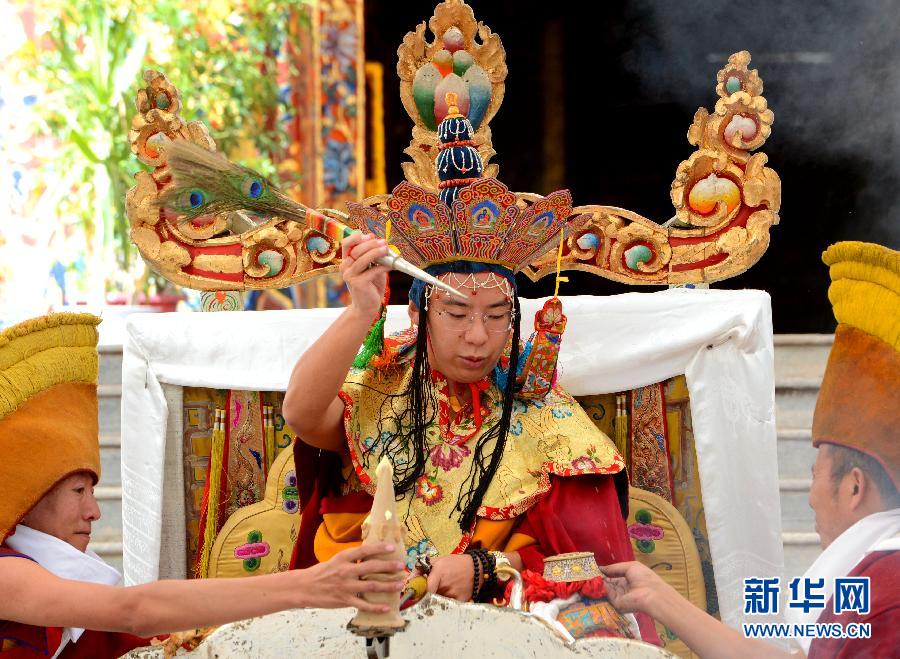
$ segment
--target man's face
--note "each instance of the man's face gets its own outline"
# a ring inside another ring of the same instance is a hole
[[[432,367],[454,382],[463,383],[475,382],[485,377],[494,369],[510,336],[512,302],[506,293],[506,287],[460,287],[445,275],[440,278],[446,280],[468,296],[466,301],[436,290],[429,299],[428,307],[429,361]],[[473,276],[476,284],[483,284],[492,277],[491,273],[480,273]],[[418,323],[418,312],[411,308],[412,321]]]
[[[92,522],[100,518],[100,511],[93,492],[93,476],[85,471],[70,475],[58,483],[23,517],[22,523],[34,529],[56,537],[70,544],[80,551],[85,551],[90,540]]]
[[[835,483],[832,477],[832,459],[829,445],[824,444],[818,448],[816,460],[812,468],[812,483],[809,496],[809,504],[815,513],[815,527],[820,536],[821,545],[824,550],[842,533],[851,526],[854,521],[847,506],[851,496],[852,485],[849,478],[843,478],[840,483]]]

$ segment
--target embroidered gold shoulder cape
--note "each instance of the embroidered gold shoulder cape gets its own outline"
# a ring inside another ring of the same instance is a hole
[[[478,511],[478,516],[490,520],[509,520],[524,513],[551,489],[550,474],[565,477],[589,474],[614,474],[624,469],[624,462],[612,441],[596,427],[578,403],[559,386],[555,386],[542,400],[515,399],[508,437],[500,464]],[[427,430],[428,452],[425,473],[398,503],[398,513],[405,516],[407,538],[433,545],[434,553],[445,555],[464,550],[471,538],[471,530],[465,534],[460,529],[456,507],[460,491],[467,485],[478,438],[499,421],[502,410],[502,394],[491,378],[490,386],[480,395],[484,419],[479,432],[461,444],[443,439],[436,420]],[[396,419],[408,403],[403,394],[412,376],[412,362],[402,361],[383,369],[351,369],[340,394],[345,406],[344,421],[353,467],[363,489],[374,493],[374,472],[380,458],[382,443],[396,433]],[[411,446],[392,450],[390,457],[395,466],[409,463]],[[471,428],[459,427],[459,436],[467,435]],[[483,453],[489,457],[493,446],[487,445]]]

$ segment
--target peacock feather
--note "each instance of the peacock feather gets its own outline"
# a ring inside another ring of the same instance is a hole
[[[347,214],[331,209],[320,211],[309,209],[291,199],[258,172],[231,162],[223,155],[185,140],[175,140],[167,148],[167,163],[172,179],[171,184],[165,189],[157,202],[160,208],[178,215],[181,223],[189,222],[201,216],[222,214],[234,211],[242,211],[266,220],[273,217],[295,221],[325,236],[335,245],[353,232],[350,227],[334,218],[350,219]],[[379,257],[378,263],[403,272],[462,298],[467,296],[415,266],[391,251],[387,256]]]
[[[172,177],[172,185],[164,191],[159,200],[160,207],[178,214],[180,222],[188,222],[204,215],[216,215],[231,211],[247,211],[263,218],[278,217],[306,223],[308,209],[286,195],[264,176],[254,170],[233,163],[222,154],[185,140],[174,140],[167,150],[167,161]]]

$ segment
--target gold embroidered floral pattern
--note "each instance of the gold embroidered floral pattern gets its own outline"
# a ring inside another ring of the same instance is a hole
[[[550,474],[564,477],[588,474],[614,474],[624,469],[624,463],[611,440],[595,426],[575,400],[557,385],[542,400],[515,400],[510,431],[497,473],[487,490],[478,513],[479,517],[494,520],[511,519],[524,513],[550,490]],[[429,446],[425,473],[398,504],[398,512],[405,520],[415,516],[418,531],[443,555],[464,550],[471,537],[459,528],[457,503],[460,491],[466,487],[474,454],[474,446],[483,433],[497,422],[501,413],[502,395],[492,380],[481,396],[482,408],[485,412],[481,427],[474,436],[459,444],[444,440],[436,428],[427,433]],[[374,492],[374,471],[384,442],[397,433],[396,420],[407,404],[405,397],[396,395],[405,390],[412,375],[411,364],[402,362],[385,369],[352,369],[340,393],[345,405],[344,418],[349,450],[356,475],[365,491]],[[400,447],[389,456],[395,465],[406,465],[411,459],[408,447]]]

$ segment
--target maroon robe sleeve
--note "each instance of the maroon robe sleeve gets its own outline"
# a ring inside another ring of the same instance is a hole
[[[87,630],[81,636],[77,643],[68,643],[59,656],[59,659],[99,659],[120,657],[132,650],[150,645],[152,639],[139,637],[124,633],[108,632],[103,632]],[[168,634],[160,634],[154,638],[162,639],[166,638]]]
[[[314,551],[314,541],[316,533],[323,520],[321,509],[322,503],[327,497],[338,495],[342,479],[340,458],[336,453],[317,449],[303,442],[299,437],[295,437],[293,447],[301,519],[297,539],[294,546],[290,563],[290,569],[302,569],[310,567],[318,563]]]
[[[863,639],[820,638],[813,640],[810,646],[809,659],[858,659],[865,658],[880,659],[900,656],[900,551],[871,552],[860,562],[848,576],[868,576],[870,580],[870,614],[862,615],[852,611],[837,615],[833,613],[833,599],[828,602],[817,624],[841,623],[846,631],[848,623],[870,623],[871,637]]]
[[[529,510],[516,531],[534,538],[537,543],[519,550],[526,569],[542,574],[544,557],[563,553],[592,551],[599,566],[634,560],[632,544],[627,532],[622,506],[613,475],[584,475],[572,477],[551,477],[551,491]],[[661,646],[652,618],[639,612],[636,616],[644,640]]]

